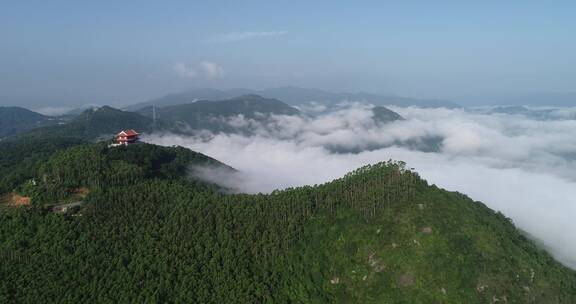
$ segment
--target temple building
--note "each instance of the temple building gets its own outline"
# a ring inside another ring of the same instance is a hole
[[[133,144],[137,142],[138,142],[138,137],[139,133],[132,129],[127,129],[129,130],[124,130],[119,133],[115,136],[115,142],[114,146],[127,145]]]

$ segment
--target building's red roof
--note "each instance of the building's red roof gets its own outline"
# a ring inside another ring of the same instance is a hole
[[[124,130],[119,133],[118,136],[136,136],[140,134],[138,133],[134,130],[132,129],[128,129],[130,130]]]

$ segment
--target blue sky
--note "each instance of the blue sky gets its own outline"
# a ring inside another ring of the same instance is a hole
[[[365,91],[419,97],[446,98],[461,102],[483,98],[537,92],[574,92],[576,81],[576,1],[566,1],[463,1],[128,1],[5,1],[0,2],[0,104],[39,105],[51,104],[76,105],[89,103],[108,104],[130,104],[168,93],[196,87],[230,88],[234,87],[261,88],[291,85],[339,91]]]

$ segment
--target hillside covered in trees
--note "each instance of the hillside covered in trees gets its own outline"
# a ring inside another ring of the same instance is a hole
[[[199,100],[225,100],[244,95],[258,95],[263,97],[281,100],[286,103],[293,106],[297,106],[313,102],[321,103],[326,105],[335,104],[347,101],[357,101],[381,106],[392,105],[407,107],[412,106],[437,108],[436,107],[456,108],[461,107],[457,104],[448,100],[426,99],[421,99],[397,96],[393,95],[381,95],[362,92],[353,93],[349,92],[343,92],[337,93],[316,89],[288,86],[290,87],[278,87],[261,90],[241,89],[243,88],[223,90],[208,88],[193,89],[170,94],[144,102],[131,105],[126,108],[131,111],[138,111],[149,106],[165,107],[193,102]]]
[[[45,302],[70,303],[93,302],[285,303],[574,303],[576,299],[576,274],[558,263],[524,237],[506,217],[461,194],[446,191],[429,184],[399,162],[390,161],[361,168],[329,183],[277,191],[267,195],[228,194],[217,186],[196,179],[189,168],[193,166],[216,166],[234,170],[211,158],[182,148],[141,144],[110,149],[103,143],[88,144],[67,139],[31,149],[25,144],[0,151],[2,161],[7,154],[14,164],[10,170],[19,174],[7,175],[2,181],[3,204],[0,210],[0,303]],[[9,194],[30,198],[28,204],[18,207],[10,202]]]
[[[151,118],[145,117],[136,113],[119,110],[108,106],[102,106],[104,107],[87,109],[79,115],[67,122],[59,125],[39,128],[34,129],[21,135],[20,137],[33,138],[41,139],[50,137],[65,138],[74,138],[89,141],[93,141],[97,139],[108,139],[121,130],[129,128],[137,129],[141,131],[152,131],[153,127],[153,122]]]
[[[308,114],[301,112],[296,108],[276,99],[266,98],[256,95],[244,95],[224,100],[204,100],[162,107],[147,107],[135,112],[121,110],[108,106],[86,109],[78,113],[72,113],[57,117],[48,117],[23,108],[13,107],[0,107],[0,140],[4,141],[21,138],[34,139],[59,138],[75,139],[92,142],[111,139],[113,135],[124,129],[132,129],[147,133],[168,133],[192,135],[205,134],[205,131],[216,133],[254,135],[256,126],[261,126],[273,130],[278,128],[274,115],[293,116],[298,116],[302,118],[309,118]],[[405,120],[399,114],[387,108],[380,106],[372,107],[372,118],[376,126],[399,120]]]
[[[138,111],[138,113],[152,118],[154,112],[164,121],[174,122],[178,129],[182,131],[190,130],[191,131],[208,130],[214,132],[237,133],[251,133],[250,127],[230,123],[230,119],[241,117],[263,123],[269,120],[271,115],[300,115],[300,111],[276,99],[265,98],[257,95],[243,95],[229,99],[216,101],[204,100],[158,108],[147,107]]]
[[[33,111],[20,107],[8,107],[0,106],[0,139],[9,136],[21,133],[39,127],[57,124],[59,120],[55,118],[49,117]]]

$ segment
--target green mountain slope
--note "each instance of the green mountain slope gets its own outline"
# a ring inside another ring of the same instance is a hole
[[[377,105],[418,106],[423,107],[442,107],[455,108],[460,106],[453,102],[444,100],[410,98],[392,95],[380,95],[361,92],[357,93],[344,92],[340,93],[329,92],[317,89],[302,88],[296,87],[279,87],[262,90],[236,89],[222,90],[205,88],[203,89],[194,89],[168,95],[148,101],[132,105],[125,109],[132,111],[137,111],[150,106],[164,107],[174,105],[190,103],[200,100],[224,100],[243,95],[257,95],[269,98],[281,100],[291,105],[299,105],[311,102],[315,102],[329,104],[334,104],[345,101],[354,101],[370,103]]]
[[[0,302],[53,302],[66,303],[93,302],[300,303],[531,303],[574,303],[576,299],[576,274],[558,263],[523,237],[505,217],[462,195],[431,186],[398,163],[390,162],[364,167],[328,184],[276,191],[268,195],[228,195],[209,185],[190,178],[187,167],[200,164],[224,166],[209,158],[181,148],[164,148],[146,144],[108,149],[102,143],[77,146],[60,151],[37,165],[36,185],[26,182],[17,190],[32,197],[32,207],[4,208],[0,213],[0,246],[3,262],[0,272]],[[81,206],[73,212],[54,212],[51,204],[81,199]],[[82,197],[77,189],[84,189]]]
[[[0,194],[8,192],[25,181],[38,175],[38,170],[39,166],[55,153],[61,150],[84,143],[82,140],[71,138],[46,137],[48,138],[36,138],[12,139],[0,142]]]
[[[11,137],[41,140],[47,138],[73,138],[88,141],[111,139],[114,134],[124,129],[134,129],[140,132],[149,133],[155,131],[182,133],[186,134],[201,130],[209,130],[214,132],[237,133],[253,133],[253,126],[249,123],[254,122],[266,124],[270,121],[271,115],[301,115],[298,110],[278,100],[265,98],[255,95],[246,95],[240,97],[219,101],[200,101],[156,109],[157,119],[153,120],[153,108],[149,107],[141,110],[137,113],[120,110],[107,106],[85,110],[81,114],[74,116],[61,117],[61,119],[52,119],[33,112],[28,112],[40,115],[38,119],[46,118],[45,122],[41,123],[27,124],[27,127],[18,129],[19,134],[12,132],[4,139],[8,141]],[[373,108],[374,119],[378,124],[403,119],[400,115],[383,107]],[[0,120],[0,125],[5,123]],[[243,117],[244,121],[238,120]]]
[[[199,89],[189,90],[181,92],[169,94],[149,101],[128,106],[125,110],[134,111],[138,111],[149,106],[163,107],[191,103],[202,100],[225,100],[244,95],[255,94],[255,92],[251,90],[238,89],[226,90],[222,90],[207,88]]]
[[[260,92],[261,96],[268,96],[284,100],[290,104],[301,104],[313,101],[324,103],[336,103],[344,101],[356,101],[370,103],[376,105],[418,106],[421,107],[441,107],[456,108],[460,106],[453,102],[445,100],[429,99],[422,99],[398,96],[394,95],[382,95],[363,92],[345,92],[337,93],[329,92],[317,89],[312,89],[287,86],[267,89]]]
[[[4,107],[0,106],[0,139],[12,135],[18,134],[34,128],[52,124],[56,124],[58,120],[20,107]]]
[[[377,106],[373,108],[372,107],[373,116],[374,120],[379,124],[384,124],[389,122],[401,120],[405,120],[402,116],[395,112],[385,107],[381,106]]]
[[[52,137],[61,137],[78,138],[88,140],[92,140],[100,138],[104,138],[108,139],[118,132],[124,129],[134,129],[140,132],[152,131],[153,123],[152,119],[136,113],[119,110],[108,106],[97,108],[89,109],[66,123],[61,125],[34,129],[22,136],[39,138]]]
[[[188,129],[199,130],[204,129],[219,132],[245,132],[249,131],[245,126],[229,124],[228,119],[242,116],[242,117],[262,122],[267,120],[272,115],[299,115],[298,110],[278,100],[265,98],[257,95],[245,95],[221,101],[206,101],[206,100],[155,109],[158,117],[164,121],[177,122],[182,130]],[[138,112],[149,117],[153,117],[153,107],[147,107]]]

